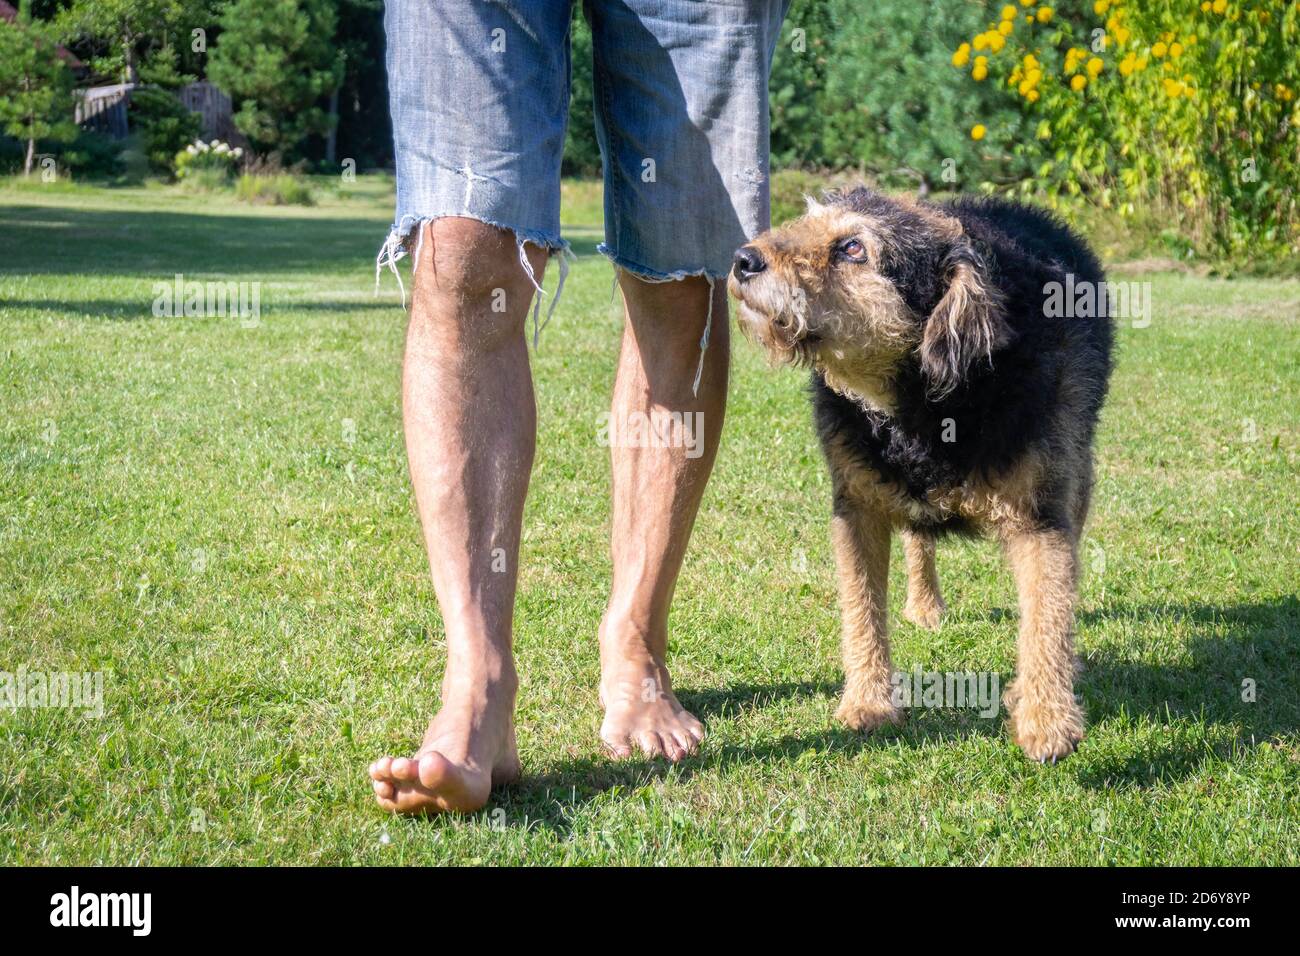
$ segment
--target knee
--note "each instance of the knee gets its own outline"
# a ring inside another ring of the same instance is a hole
[[[433,319],[445,317],[484,344],[521,334],[536,288],[521,260],[519,247],[512,232],[468,218],[451,217],[428,222],[422,244],[417,236],[411,247],[419,249],[415,286],[417,308]],[[533,245],[523,247],[536,280],[540,284],[549,252]]]

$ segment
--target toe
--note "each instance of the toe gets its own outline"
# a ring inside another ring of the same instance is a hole
[[[665,748],[658,732],[648,730],[639,732],[636,736],[636,742],[645,755],[652,758],[665,755]]]
[[[681,751],[683,756],[690,755],[696,751],[698,744],[698,739],[687,729],[674,730],[673,737]]]
[[[392,761],[390,757],[384,756],[370,764],[369,773],[372,779],[376,781],[381,781],[391,779],[391,765]]]
[[[395,791],[391,783],[383,780],[373,780],[372,787],[377,797],[382,801],[389,801],[393,799]]]
[[[430,790],[438,789],[447,782],[449,774],[452,768],[450,762],[441,754],[435,751],[431,751],[420,756],[415,766],[420,784]]]
[[[391,777],[395,780],[406,782],[413,782],[418,779],[417,776],[418,767],[415,761],[405,758],[396,758],[391,763]]]

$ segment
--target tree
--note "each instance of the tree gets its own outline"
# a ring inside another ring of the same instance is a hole
[[[139,46],[151,44],[154,39],[176,24],[185,12],[187,4],[182,0],[73,0],[59,17],[60,28],[70,37],[82,36],[102,41],[115,51],[99,63],[99,67],[116,72],[120,70],[124,83],[136,83],[138,79]]]
[[[235,123],[259,151],[279,157],[295,149],[307,136],[327,133],[332,121],[320,102],[340,86],[344,70],[343,57],[333,46],[336,22],[335,6],[327,0],[233,0],[221,18],[221,32],[209,64],[208,76],[239,103]]]
[[[0,126],[8,135],[26,141],[24,171],[27,176],[32,172],[37,142],[43,138],[67,142],[75,138],[76,128],[71,119],[73,111],[71,74],[60,54],[54,31],[45,23],[31,18],[26,1],[12,23],[0,20]]]

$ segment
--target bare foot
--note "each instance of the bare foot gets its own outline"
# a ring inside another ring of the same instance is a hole
[[[382,809],[401,814],[431,814],[441,812],[471,813],[485,806],[492,788],[516,780],[520,773],[513,720],[514,688],[479,689],[452,695],[465,700],[450,701],[445,693],[443,707],[432,720],[418,751],[411,758],[383,756],[370,765],[369,773],[377,800]]]
[[[602,668],[600,701],[606,711],[599,736],[615,757],[630,757],[635,747],[650,758],[662,756],[675,762],[696,751],[705,734],[702,723],[683,708],[673,693],[667,668],[638,642],[620,644],[618,648],[602,638],[601,646]]]

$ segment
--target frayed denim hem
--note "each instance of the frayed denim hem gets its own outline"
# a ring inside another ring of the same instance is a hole
[[[575,257],[567,240],[540,231],[520,229],[481,217],[460,212],[424,216],[404,215],[392,226],[376,257],[375,270],[375,295],[379,292],[382,269],[387,266],[397,280],[404,310],[406,306],[405,290],[396,263],[408,255],[412,232],[418,232],[413,258],[412,275],[418,268],[421,251],[429,223],[440,218],[470,218],[490,226],[508,231],[514,235],[521,265],[536,291],[533,312],[534,336],[534,349],[538,346],[541,332],[549,322],[557,307],[570,266]],[[525,252],[525,244],[532,244],[551,252],[559,251],[559,280],[545,319],[539,323],[541,298],[547,294],[538,281]]]
[[[692,387],[693,396],[698,396],[698,390],[702,377],[705,357],[709,343],[713,316],[713,301],[716,282],[727,274],[702,268],[694,270],[677,270],[667,273],[651,269],[624,259],[614,252],[602,242],[598,247],[598,251],[609,259],[616,269],[625,271],[644,281],[655,283],[678,281],[688,278],[697,277],[705,278],[709,287],[709,291],[706,321],[700,343],[700,355]]]

